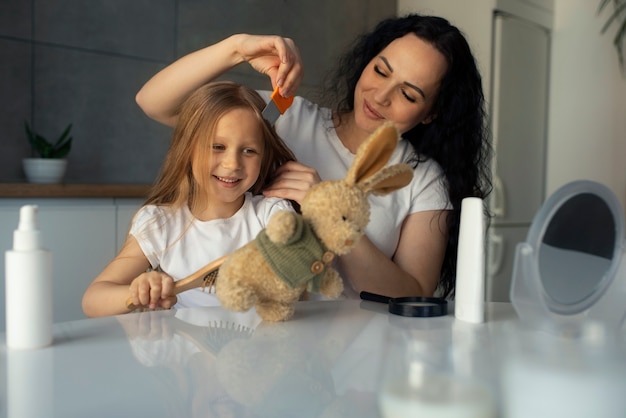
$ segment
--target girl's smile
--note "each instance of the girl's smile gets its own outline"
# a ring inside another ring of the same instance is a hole
[[[231,178],[216,176],[212,176],[220,182],[224,183],[224,187],[234,187],[235,184],[241,181],[241,179],[235,178]]]

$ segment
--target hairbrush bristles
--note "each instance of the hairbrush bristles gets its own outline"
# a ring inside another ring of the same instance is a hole
[[[219,270],[215,270],[206,274],[203,278],[202,291],[208,291],[209,293],[213,293],[215,284],[218,274]]]

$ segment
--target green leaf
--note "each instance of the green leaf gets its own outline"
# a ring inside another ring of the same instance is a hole
[[[53,152],[51,158],[64,158],[70,152],[71,148],[72,139],[71,136],[68,140],[59,147],[56,147]]]
[[[601,34],[604,34],[616,21],[619,26],[616,34],[613,39],[613,44],[618,56],[619,64],[623,74],[626,68],[626,64],[624,60],[623,48],[626,37],[626,1],[608,0],[601,0],[598,9],[597,14],[601,13],[608,4],[613,3],[614,9],[612,13],[601,29]]]
[[[621,3],[621,4],[617,6],[612,14],[604,25],[602,29],[601,30],[601,34],[604,34],[612,24],[615,20],[621,17],[623,18],[623,16],[621,16],[626,9],[626,3]]]
[[[31,146],[36,147],[35,144],[35,136],[31,129],[30,128],[27,122],[25,122],[25,128],[27,135],[27,137]]]
[[[62,145],[62,144],[64,140],[68,135],[72,127],[72,124],[70,123],[63,132],[57,141],[55,142],[54,147],[56,148]],[[69,140],[70,142],[72,138],[70,136]]]
[[[601,1],[599,5],[597,13],[599,14],[604,8],[611,0],[601,0]]]

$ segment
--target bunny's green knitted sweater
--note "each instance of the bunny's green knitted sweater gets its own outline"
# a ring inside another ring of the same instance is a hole
[[[257,236],[255,240],[260,251],[276,275],[292,288],[307,282],[307,291],[319,292],[320,284],[326,269],[326,265],[333,259],[334,254],[326,249],[319,240],[309,223],[299,214],[293,214],[296,219],[296,226],[293,234],[285,244],[278,244],[271,241],[264,228]]]

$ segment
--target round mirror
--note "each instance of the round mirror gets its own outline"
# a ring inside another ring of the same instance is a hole
[[[581,313],[589,309],[600,300],[614,281],[620,266],[623,251],[624,225],[621,207],[615,195],[606,187],[598,183],[589,181],[577,181],[564,186],[551,196],[537,213],[530,228],[526,242],[518,244],[511,291],[511,300],[520,316],[539,316],[537,312],[530,312],[539,308],[546,312],[569,316]]]
[[[614,256],[616,239],[615,220],[605,200],[593,193],[582,193],[571,197],[561,205],[547,225],[538,254],[539,270],[544,289],[551,303],[551,310],[566,314],[570,312],[570,308],[594,303],[606,288],[607,276]]]

